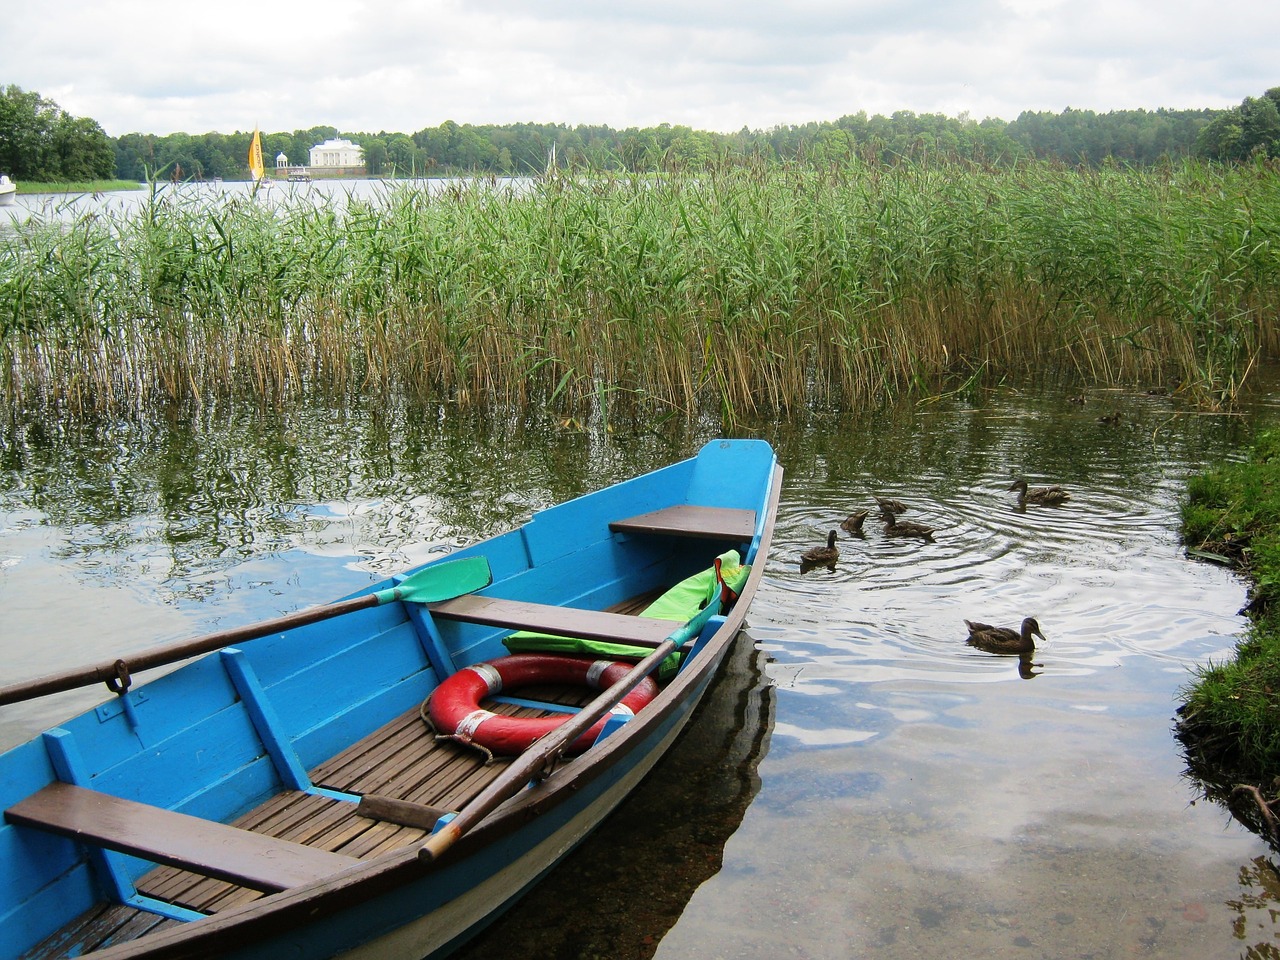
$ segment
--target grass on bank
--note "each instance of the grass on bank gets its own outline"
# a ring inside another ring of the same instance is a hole
[[[100,180],[102,181],[52,182],[16,181],[17,194],[72,194],[135,191],[145,189],[146,185],[136,181],[120,180]]]
[[[1250,624],[1237,645],[1233,660],[1200,666],[1192,683],[1183,692],[1185,702],[1179,712],[1179,732],[1193,770],[1204,779],[1224,785],[1243,782],[1260,786],[1269,796],[1275,793],[1271,782],[1280,772],[1280,431],[1267,431],[1257,436],[1248,461],[1222,465],[1190,480],[1182,513],[1183,540],[1190,551],[1233,563],[1250,581]]]

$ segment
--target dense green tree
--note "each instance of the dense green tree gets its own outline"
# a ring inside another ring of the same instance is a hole
[[[395,134],[386,141],[386,162],[389,166],[388,173],[393,176],[425,175],[434,161],[428,156],[421,156],[413,139],[404,134]]]
[[[1219,112],[1208,110],[1123,110],[1100,114],[1093,111],[1070,108],[1059,114],[1044,112],[1024,112],[1006,128],[1008,137],[1033,157],[1096,165],[1109,158],[1142,165],[1148,165],[1188,156],[1194,152],[1197,137]]]
[[[54,102],[11,84],[0,93],[0,170],[18,179],[48,182],[109,178],[114,174],[115,158],[111,141],[95,120],[68,115]]]
[[[381,136],[364,138],[360,143],[363,148],[367,171],[370,176],[382,176],[385,171],[388,154],[386,140]]]

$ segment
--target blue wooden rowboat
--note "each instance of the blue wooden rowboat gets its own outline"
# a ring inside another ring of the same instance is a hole
[[[108,702],[0,756],[0,957],[434,957],[448,954],[518,898],[626,797],[682,730],[743,624],[771,539],[783,471],[764,441],[717,439],[692,458],[540,512],[525,525],[328,606],[1,689],[2,704],[102,680],[115,694]],[[517,720],[563,715],[568,720],[509,759],[486,756],[483,717],[474,730],[428,730],[432,694],[449,695],[517,647],[537,663],[581,656],[620,662],[596,688],[559,682],[492,695],[479,712]],[[136,672],[205,653],[153,682],[134,685]],[[658,686],[632,716],[617,706],[654,678]],[[589,747],[571,746],[603,717],[607,720]]]

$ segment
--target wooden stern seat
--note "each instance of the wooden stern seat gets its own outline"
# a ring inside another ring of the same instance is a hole
[[[675,505],[622,520],[610,522],[609,529],[617,533],[680,536],[729,542],[744,542],[752,540],[755,534],[756,514],[754,510],[687,505]]]
[[[354,858],[314,848],[65,783],[52,783],[4,811],[8,822],[68,837],[76,840],[266,892],[273,892],[327,878],[359,861]]]

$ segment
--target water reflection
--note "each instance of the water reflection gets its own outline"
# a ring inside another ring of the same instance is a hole
[[[117,581],[143,576],[170,601],[217,599],[205,585],[248,561],[298,550],[350,560],[353,549],[359,552],[358,567],[372,574],[400,568],[436,553],[518,524],[534,510],[650,468],[646,464],[685,455],[690,442],[645,442],[594,452],[590,436],[533,425],[452,419],[445,428],[440,410],[367,410],[312,406],[302,416],[293,411],[211,410],[196,418],[154,424],[109,420],[74,423],[10,420],[0,435],[0,511],[33,511],[41,522],[69,532],[55,556],[86,574]],[[476,457],[477,436],[487,436],[485,455]]]
[[[1280,915],[1280,873],[1271,859],[1259,856],[1240,868],[1239,875],[1240,896],[1228,901],[1228,906],[1237,913],[1232,929],[1237,940],[1246,942],[1256,938],[1256,942],[1248,944],[1241,956],[1245,960],[1277,960],[1280,956],[1280,937],[1276,932],[1276,923]]]

